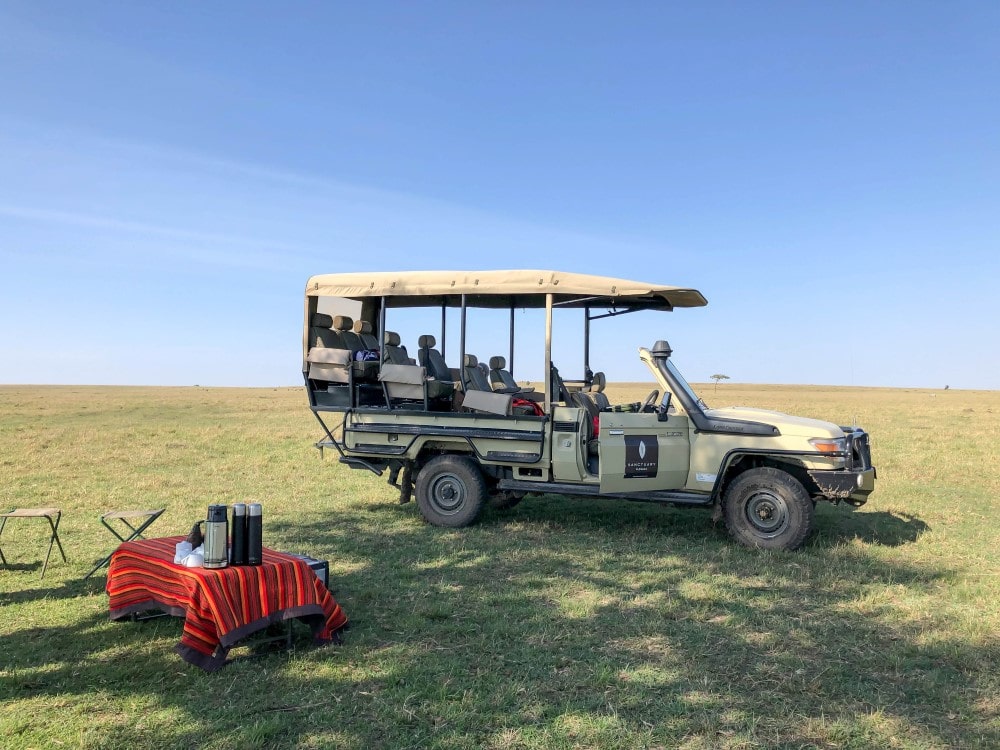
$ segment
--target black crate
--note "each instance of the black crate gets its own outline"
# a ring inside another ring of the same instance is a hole
[[[328,590],[330,589],[329,576],[329,565],[328,561],[315,559],[308,555],[300,553],[285,553],[305,561]]]

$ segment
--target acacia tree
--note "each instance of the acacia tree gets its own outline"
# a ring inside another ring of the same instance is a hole
[[[711,379],[715,380],[715,391],[717,391],[717,387],[720,380],[726,380],[730,379],[730,376],[723,374],[712,374]]]

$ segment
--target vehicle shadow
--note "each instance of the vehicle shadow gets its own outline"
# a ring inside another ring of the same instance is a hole
[[[817,510],[816,533],[810,543],[820,545],[838,544],[848,541],[858,541],[879,546],[894,547],[914,543],[931,528],[927,523],[914,514],[885,511],[858,511],[850,512],[843,508],[819,506]]]
[[[489,525],[516,522],[529,522],[576,528],[619,526],[657,529],[664,533],[691,539],[706,537],[720,539],[726,536],[724,523],[713,523],[709,510],[702,508],[678,508],[647,503],[632,503],[609,499],[587,498],[544,496],[529,497],[513,508],[505,511],[486,509],[479,523]],[[914,514],[879,511],[856,510],[847,506],[833,506],[828,503],[818,503],[814,533],[805,546],[830,546],[854,540],[881,546],[895,547],[916,542],[931,526]]]

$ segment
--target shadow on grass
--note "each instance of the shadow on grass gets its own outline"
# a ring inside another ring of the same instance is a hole
[[[423,525],[412,505],[372,504],[327,517],[307,512],[296,523],[270,522],[269,545],[285,548],[302,538],[334,564],[333,589],[352,624],[344,646],[238,663],[210,676],[185,666],[171,652],[181,628],[106,623],[106,615],[86,616],[66,627],[14,629],[3,641],[13,658],[0,683],[6,700],[73,694],[102,697],[143,707],[145,721],[114,721],[104,747],[148,744],[157,711],[184,717],[167,725],[166,745],[211,748],[322,745],[349,747],[652,746],[801,745],[996,747],[1000,739],[987,699],[1000,661],[996,649],[932,631],[933,623],[900,617],[896,597],[921,598],[956,575],[945,566],[914,566],[885,558],[860,545],[815,546],[799,554],[758,553],[736,548],[703,514],[585,500],[576,504],[541,498],[506,514],[488,512],[479,526],[451,531]],[[916,524],[892,515],[897,528],[878,537],[904,543]]]
[[[780,737],[781,744],[889,745],[900,735],[915,744],[994,748],[1000,739],[987,702],[998,650],[953,637],[928,637],[928,624],[899,617],[894,599],[899,588],[916,598],[954,578],[951,569],[887,561],[855,546],[814,547],[799,554],[766,554],[736,548],[703,515],[587,501],[557,513],[543,503],[506,514],[489,513],[477,528],[453,531],[425,527],[399,532],[353,518],[316,526],[306,533],[331,549],[347,550],[364,565],[341,578],[346,612],[359,617],[355,647],[382,663],[381,653],[393,652],[391,676],[366,686],[382,694],[383,709],[372,714],[369,737],[396,737],[404,724],[420,742],[447,744],[468,737],[483,745],[514,734],[538,736],[543,745],[560,736],[602,743],[625,731],[621,744],[672,743],[696,733],[714,747],[718,737]],[[928,526],[915,517],[870,513],[847,516],[860,522],[835,537],[891,546],[914,542]],[[448,706],[467,693],[476,696],[474,718],[465,721]],[[369,508],[366,514],[392,520],[401,510],[388,504]],[[411,702],[411,722],[388,707]],[[435,697],[440,684],[453,686]]]
[[[0,564],[0,571],[21,572],[40,571],[42,566],[42,560],[29,563],[14,563]]]
[[[482,522],[488,524],[520,519],[556,524],[570,528],[596,525],[602,528],[609,524],[654,529],[692,539],[708,535],[715,539],[725,537],[724,523],[712,524],[708,510],[701,508],[680,509],[644,503],[624,503],[620,501],[586,498],[566,498],[554,496],[527,499],[510,511],[486,511]],[[881,546],[895,547],[915,542],[931,527],[914,514],[856,510],[846,505],[834,506],[829,503],[817,503],[816,526],[810,545],[814,545],[819,541],[827,546],[854,540]]]
[[[817,510],[817,529],[816,536],[827,543],[839,543],[855,540],[869,544],[892,547],[914,543],[925,533],[930,530],[930,526],[916,515],[905,513],[897,513],[882,511],[851,511],[846,508],[819,506]]]
[[[44,579],[30,581],[33,587],[15,591],[0,591],[0,606],[7,605],[14,605],[40,601],[50,601],[75,598],[104,591],[105,580],[103,576],[99,579],[78,580],[64,581],[58,587],[47,586]]]

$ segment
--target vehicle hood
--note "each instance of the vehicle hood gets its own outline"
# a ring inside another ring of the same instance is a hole
[[[776,411],[756,408],[735,406],[715,409],[705,410],[706,416],[723,419],[736,419],[767,424],[775,427],[784,435],[793,435],[805,437],[822,437],[839,438],[845,435],[839,426],[825,421],[791,415]]]

